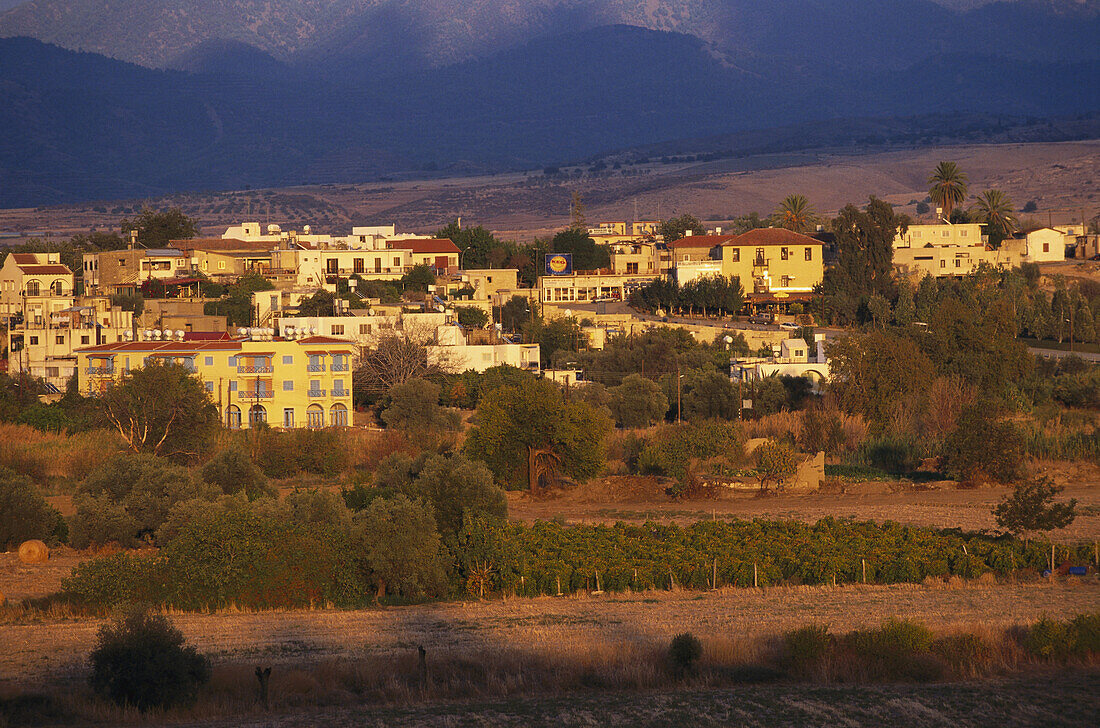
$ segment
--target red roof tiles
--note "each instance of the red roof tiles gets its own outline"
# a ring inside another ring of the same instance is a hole
[[[460,252],[456,245],[449,239],[406,239],[404,240],[397,240],[387,241],[387,244],[390,249],[402,249],[409,250],[415,254],[452,253],[458,253]]]
[[[736,236],[729,236],[733,238],[721,245],[752,246],[786,245],[795,246],[824,245],[821,241],[799,233],[782,228],[757,228]]]

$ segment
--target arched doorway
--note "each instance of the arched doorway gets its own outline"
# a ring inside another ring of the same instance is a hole
[[[233,430],[240,429],[241,425],[241,411],[239,407],[235,405],[230,405],[226,411],[226,427]]]
[[[253,404],[249,410],[249,424],[251,428],[261,424],[266,424],[267,420],[267,413],[265,408],[259,404]]]
[[[307,426],[311,428],[319,428],[324,427],[324,410],[320,405],[314,404],[307,409]]]
[[[346,427],[348,424],[348,411],[346,406],[341,403],[336,403],[331,406],[330,411],[330,425],[336,427]]]

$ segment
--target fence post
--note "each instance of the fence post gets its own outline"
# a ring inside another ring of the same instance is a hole
[[[560,581],[560,575],[561,574],[557,575],[557,596],[562,596],[561,586]]]
[[[717,588],[717,559],[715,558],[713,565],[713,571],[712,588],[716,590]]]
[[[862,566],[862,581],[865,585],[867,583],[866,568],[866,562],[865,558],[861,558]]]
[[[754,561],[754,588],[758,588],[758,564]]]

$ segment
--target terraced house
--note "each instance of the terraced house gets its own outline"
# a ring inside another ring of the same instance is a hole
[[[217,405],[225,426],[231,429],[246,428],[261,423],[277,428],[344,426],[351,424],[353,342],[344,339],[316,336],[298,339],[274,338],[269,333],[257,337],[214,340],[154,340],[132,341],[88,347],[78,351],[78,378],[80,392],[86,396],[95,396],[105,392],[128,371],[151,361],[179,363],[194,373],[202,380],[212,401]]]

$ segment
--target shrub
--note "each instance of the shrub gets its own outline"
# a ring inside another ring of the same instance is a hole
[[[1100,613],[1093,614],[1082,614],[1070,622],[1070,631],[1072,635],[1074,652],[1079,655],[1086,656],[1100,654]]]
[[[193,703],[199,687],[210,679],[210,663],[192,647],[185,647],[183,635],[165,617],[157,615],[132,614],[112,625],[106,625],[98,631],[97,644],[90,657],[92,671],[90,682],[95,693],[119,705],[131,705],[143,710]]]
[[[457,412],[443,408],[439,405],[441,388],[435,383],[417,378],[413,378],[392,387],[387,394],[388,403],[381,413],[381,419],[390,428],[419,433],[426,433],[457,429],[460,422]]]
[[[729,462],[740,459],[743,449],[743,442],[740,429],[736,424],[711,420],[662,427],[646,442],[638,461],[638,468],[643,474],[668,476],[683,480],[687,475],[692,460],[707,460],[721,458]]]
[[[58,512],[47,503],[39,491],[28,478],[7,469],[0,469],[0,550],[9,550],[27,540],[36,539],[52,544],[63,539],[65,522]]]
[[[783,660],[787,668],[797,675],[808,676],[820,666],[832,645],[833,640],[828,631],[827,625],[809,625],[802,628],[787,632],[783,638],[784,656]]]
[[[128,454],[111,459],[82,482],[74,502],[77,512],[73,520],[72,543],[77,548],[114,541],[128,547],[136,546],[142,537],[151,537],[164,522],[174,504],[193,499],[213,500],[221,494],[219,489],[194,478],[189,470],[151,455]]]
[[[111,607],[128,604],[162,604],[166,598],[166,586],[162,559],[123,552],[111,556],[83,561],[74,567],[69,577],[62,581],[62,595],[80,604],[101,607]]]
[[[252,463],[248,455],[239,449],[231,447],[220,452],[202,468],[202,477],[206,483],[218,486],[225,495],[232,495],[243,491],[249,500],[276,495],[276,491],[270,485],[262,470]]]
[[[284,478],[303,472],[334,478],[347,468],[350,460],[344,434],[340,431],[328,429],[316,429],[276,430],[266,429],[257,433],[255,462],[269,478]]]
[[[1024,456],[1023,440],[1017,428],[1010,422],[996,420],[990,413],[989,404],[977,404],[964,409],[958,419],[957,427],[946,439],[944,445],[944,456],[949,472],[959,480],[972,482],[986,478],[1003,483],[1010,483],[1018,477]],[[997,443],[991,448],[990,443]]]
[[[863,663],[863,667],[870,676],[891,679],[926,681],[938,679],[943,673],[943,664],[930,652],[934,637],[928,628],[916,622],[892,618],[877,629],[850,633],[846,639],[847,645]]]
[[[1023,645],[1025,650],[1030,654],[1041,657],[1062,659],[1069,656],[1073,649],[1073,636],[1067,623],[1058,621],[1043,617],[1029,628],[1024,636]]]
[[[618,424],[625,428],[646,427],[664,418],[669,406],[667,398],[657,383],[636,374],[631,374],[624,378],[621,385],[610,390],[610,408]]]
[[[445,456],[437,455],[427,459],[413,481],[397,489],[412,499],[419,499],[431,506],[440,532],[445,535],[457,535],[467,514],[480,517],[505,518],[507,514],[507,503],[504,493],[494,482],[492,473],[483,463],[468,459],[462,455]]]
[[[1055,503],[1054,498],[1063,489],[1053,485],[1047,477],[1028,478],[1019,484],[993,510],[998,526],[1018,536],[1025,535],[1038,531],[1047,531],[1067,527],[1076,517],[1076,498],[1064,503]]]
[[[773,440],[767,440],[759,445],[754,452],[757,477],[760,483],[760,493],[766,492],[769,481],[777,488],[797,471],[798,463],[796,455],[793,449],[784,443]]]
[[[671,663],[676,670],[682,673],[693,672],[702,654],[702,645],[698,638],[688,631],[677,635],[670,641],[668,656]]]
[[[990,646],[978,635],[967,633],[943,636],[933,641],[930,647],[932,652],[941,658],[958,673],[967,673],[972,672],[990,655]]]

